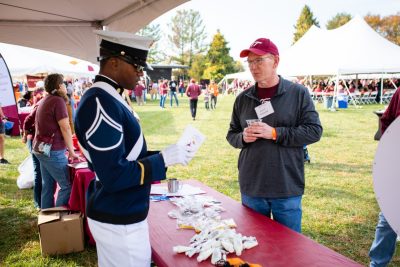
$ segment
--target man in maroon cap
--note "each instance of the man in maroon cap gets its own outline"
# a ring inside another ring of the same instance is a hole
[[[271,40],[264,38],[259,38],[251,44],[249,49],[245,49],[240,53],[240,57],[247,57],[247,62],[256,84],[238,95],[234,104],[230,126],[226,138],[233,147],[241,149],[238,164],[240,189],[243,204],[269,217],[273,216],[274,220],[300,233],[302,216],[301,201],[305,185],[304,176],[303,145],[311,144],[318,141],[322,134],[322,128],[319,118],[307,89],[303,86],[284,79],[277,74],[277,69],[279,62],[279,51]],[[258,119],[258,122],[251,122],[250,119]]]

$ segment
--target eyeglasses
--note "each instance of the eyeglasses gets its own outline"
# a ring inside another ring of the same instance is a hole
[[[135,68],[136,72],[143,72],[145,67],[132,62],[131,60],[125,57],[118,55],[114,56],[114,55],[112,56],[104,56],[98,57],[98,61],[100,61],[108,59],[112,57],[114,57],[118,58],[131,65]]]
[[[133,66],[135,68],[136,72],[143,72],[145,67],[132,62],[128,59],[124,57],[118,56],[118,58]]]
[[[246,61],[249,67],[254,66],[252,65],[257,66],[261,65],[262,62],[269,58],[272,59],[272,57],[270,56],[265,56],[267,57],[263,57],[257,58],[253,60],[248,60]]]
[[[131,62],[131,65],[135,68],[137,72],[143,72],[144,70],[144,66],[136,65],[138,64],[132,64]]]

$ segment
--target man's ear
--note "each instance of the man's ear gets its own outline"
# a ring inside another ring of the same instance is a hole
[[[274,56],[274,60],[275,58],[274,63],[274,67],[277,68],[279,64],[280,60],[280,59],[279,55],[275,55],[277,56]]]
[[[110,58],[108,63],[109,63],[111,68],[113,69],[117,69],[119,65],[119,60],[115,57],[111,57],[113,58]]]

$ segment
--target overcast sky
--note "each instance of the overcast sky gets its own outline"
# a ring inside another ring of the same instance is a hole
[[[325,29],[326,22],[334,17],[337,13],[344,12],[351,14],[353,17],[357,15],[364,16],[369,13],[384,16],[393,15],[400,11],[400,0],[287,0],[281,0],[277,1],[267,0],[248,0],[244,1],[234,0],[192,0],[170,11],[154,21],[162,26],[165,33],[168,29],[166,24],[170,22],[172,16],[180,9],[191,9],[199,11],[207,30],[208,38],[208,44],[218,28],[228,42],[232,57],[239,60],[239,54],[242,49],[247,48],[256,39],[260,37],[265,37],[273,40],[281,52],[289,48],[293,39],[294,27],[303,7],[307,4],[310,8],[321,27]]]

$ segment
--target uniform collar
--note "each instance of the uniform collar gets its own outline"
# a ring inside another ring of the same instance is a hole
[[[118,93],[121,97],[124,90],[117,82],[110,78],[104,75],[100,74],[96,75],[94,82],[104,82],[112,86]]]

